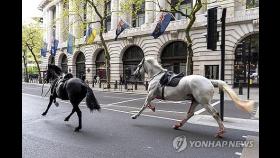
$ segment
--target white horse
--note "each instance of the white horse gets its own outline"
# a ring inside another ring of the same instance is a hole
[[[148,94],[146,98],[145,102],[142,107],[138,113],[132,116],[132,119],[136,119],[148,106],[152,111],[155,111],[155,107],[151,105],[151,101],[155,99],[155,98],[175,101],[192,100],[192,102],[186,117],[182,120],[174,125],[173,128],[177,129],[184,125],[184,123],[194,115],[195,108],[199,104],[203,106],[214,118],[217,122],[219,126],[219,130],[216,136],[222,137],[224,132],[224,126],[220,118],[218,113],[215,108],[210,105],[214,94],[214,88],[213,84],[218,86],[221,90],[227,91],[227,93],[235,103],[237,107],[247,112],[252,112],[253,110],[254,101],[250,100],[243,100],[239,99],[237,95],[224,81],[220,80],[210,80],[202,76],[198,75],[193,75],[185,76],[181,79],[176,87],[165,86],[163,91],[163,89],[159,82],[161,78],[167,70],[162,68],[159,64],[156,59],[152,58],[143,58],[142,60],[133,74],[138,77],[147,73],[150,80],[148,88]]]

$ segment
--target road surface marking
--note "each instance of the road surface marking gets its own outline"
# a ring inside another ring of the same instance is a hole
[[[241,153],[239,152],[235,152],[235,155],[241,156]]]
[[[140,110],[140,108],[138,107],[122,106],[118,105],[106,105],[106,107],[112,106],[117,107],[122,107],[136,109]],[[185,113],[187,112],[174,111],[170,111],[157,109],[155,110],[157,111],[169,113]],[[144,110],[146,111],[147,110],[148,112],[149,109]]]
[[[139,98],[127,100],[113,103],[107,104],[106,103],[103,107],[111,106],[117,104],[128,102],[138,100],[144,99],[146,97],[142,98]]]
[[[108,96],[104,96],[102,97],[115,98],[123,99],[127,99],[129,98],[122,97],[118,97]],[[138,99],[136,98],[130,98],[133,99]]]
[[[150,117],[163,119],[175,121],[181,121],[179,120],[170,118],[157,116],[153,115],[141,114],[141,116],[145,116]],[[130,112],[119,110],[112,109],[108,108],[102,108],[104,109],[112,111],[116,111],[117,112],[131,114],[136,114],[134,113],[130,111]]]
[[[194,113],[195,114],[199,114],[205,111],[207,109],[203,108],[199,110]],[[218,101],[212,104],[211,105],[212,107],[220,103],[220,101]]]
[[[230,123],[225,124],[225,127],[231,129],[245,130],[248,131],[258,132],[259,130],[256,125],[258,125],[258,122],[255,120],[246,119],[234,118],[225,117],[225,120],[230,120]],[[188,121],[188,123],[200,125],[210,126],[214,127],[218,127],[217,123],[213,120],[210,119],[211,116],[201,115],[196,115]],[[154,115],[141,114],[141,116],[145,116],[149,117],[162,119],[176,121],[181,121],[181,120],[165,117],[158,116]],[[119,110],[114,109],[106,108],[106,106],[112,106],[109,104],[102,106],[102,109],[118,112],[130,114],[136,114],[131,112]],[[240,127],[240,123],[242,122],[250,122],[254,123],[253,127]],[[39,96],[22,93],[23,94],[42,98],[44,97]],[[121,102],[126,102],[136,100],[134,99],[130,100],[124,101]],[[231,123],[232,123],[235,122],[239,126],[230,124]],[[112,104],[118,104],[119,102],[115,103]],[[137,98],[140,99],[144,99],[142,98]],[[68,103],[70,102],[65,102]]]

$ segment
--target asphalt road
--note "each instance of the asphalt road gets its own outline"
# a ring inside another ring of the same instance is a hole
[[[83,102],[80,106],[82,113],[83,129],[79,132],[74,132],[74,128],[78,125],[78,119],[75,113],[67,123],[62,120],[70,113],[73,106],[66,101],[56,100],[60,103],[59,107],[52,105],[46,117],[41,116],[45,109],[48,103],[48,97],[40,97],[41,91],[40,86],[32,85],[23,85],[22,90],[22,130],[22,155],[26,158],[46,157],[50,158],[77,157],[101,158],[120,157],[137,157],[141,158],[146,157],[186,157],[190,158],[213,157],[217,158],[232,157],[240,157],[236,153],[242,153],[243,147],[231,147],[227,146],[221,147],[190,147],[190,141],[216,141],[245,141],[244,136],[258,136],[258,132],[252,132],[243,130],[227,129],[223,139],[215,138],[214,135],[218,129],[217,127],[208,126],[188,123],[179,130],[175,130],[171,128],[175,121],[183,118],[189,106],[186,102],[174,103],[171,102],[163,103],[158,100],[155,101],[156,109],[156,113],[147,110],[136,121],[130,118],[132,111],[138,111],[144,101],[145,95],[133,94],[114,93],[94,91],[96,97],[102,106],[101,112],[96,112],[90,113]],[[177,152],[173,145],[173,139],[179,136],[185,136],[188,147],[184,150]],[[248,117],[241,112],[235,112],[234,105],[227,105],[233,107],[224,115],[228,117],[241,116],[245,118]],[[197,111],[201,110],[200,106]],[[45,92],[48,90],[46,86]]]

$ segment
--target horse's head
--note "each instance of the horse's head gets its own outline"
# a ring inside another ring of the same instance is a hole
[[[51,80],[55,79],[62,74],[62,72],[61,68],[57,67],[59,66],[48,64],[48,68],[45,75],[45,79],[48,83],[50,79]]]
[[[133,73],[133,74],[136,78],[140,78],[142,74],[143,76],[145,72],[144,64],[145,62],[145,56],[138,65],[136,69]]]

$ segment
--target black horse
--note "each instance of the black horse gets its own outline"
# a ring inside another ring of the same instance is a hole
[[[66,117],[64,121],[68,121],[72,114],[75,112],[77,113],[79,120],[79,126],[75,128],[75,131],[79,131],[82,127],[82,113],[78,106],[82,100],[86,97],[86,104],[90,111],[96,110],[100,111],[100,106],[94,95],[92,90],[85,82],[78,78],[73,78],[73,75],[70,73],[63,75],[62,71],[58,66],[54,65],[48,65],[48,69],[45,76],[45,81],[49,82],[51,79],[51,93],[48,106],[44,113],[41,115],[45,116],[47,113],[52,103],[55,103],[56,107],[59,104],[56,102],[56,98],[59,98],[63,100],[70,100],[70,102],[73,106],[72,112]]]

